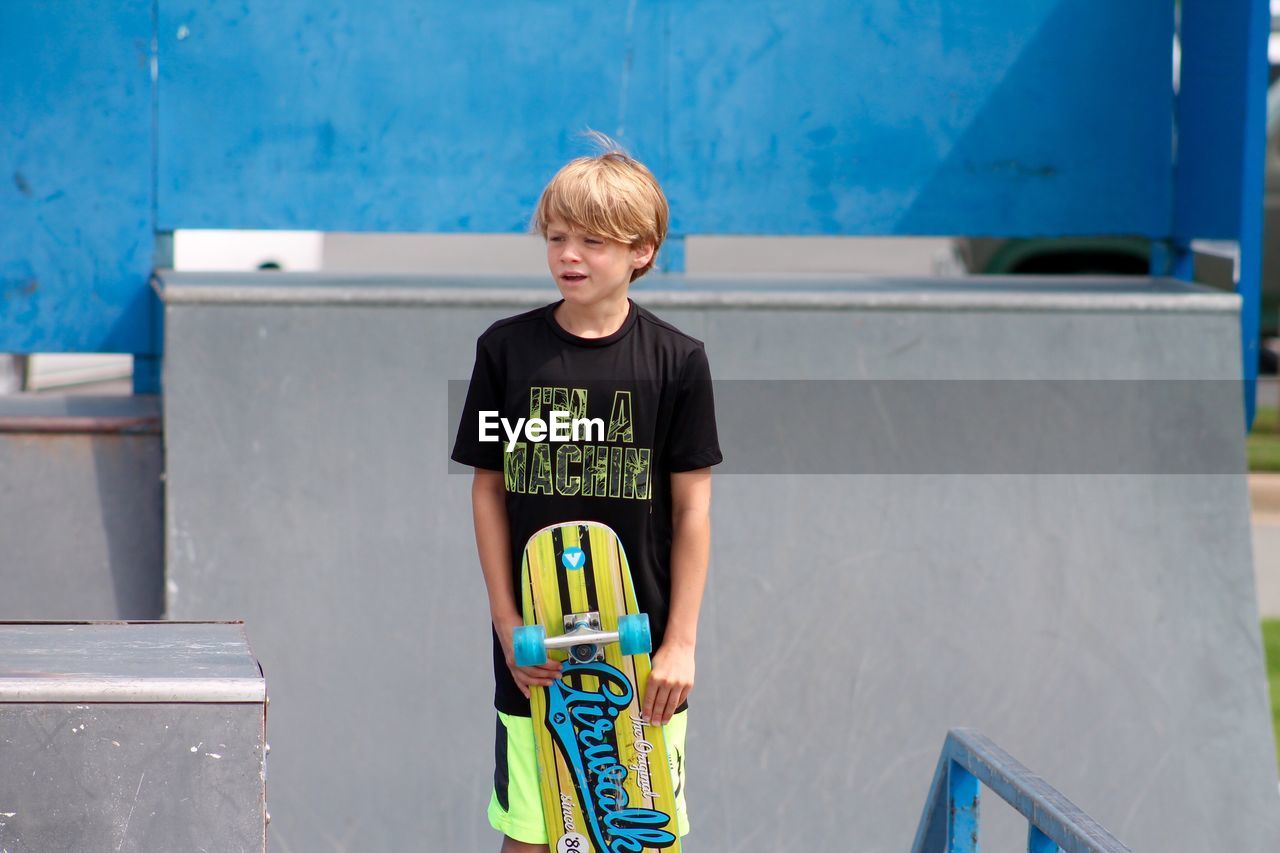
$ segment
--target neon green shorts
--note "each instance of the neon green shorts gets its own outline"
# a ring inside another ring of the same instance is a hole
[[[490,823],[496,830],[515,840],[531,844],[548,844],[548,839],[539,788],[532,721],[529,717],[513,716],[498,712],[495,755],[496,761],[494,786],[487,812]],[[682,837],[688,833],[689,827],[684,792],[685,770],[684,760],[687,710],[674,715],[668,725],[664,727],[676,800],[677,833]]]

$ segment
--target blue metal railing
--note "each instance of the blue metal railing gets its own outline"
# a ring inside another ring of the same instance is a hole
[[[977,731],[960,728],[948,732],[912,849],[916,853],[975,853],[978,849],[980,783],[994,791],[1027,819],[1029,824],[1027,850],[1031,853],[1086,853],[1131,853],[1130,849],[1051,786]]]

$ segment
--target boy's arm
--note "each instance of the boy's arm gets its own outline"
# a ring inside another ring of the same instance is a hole
[[[694,684],[694,659],[698,619],[707,573],[709,559],[711,482],[710,467],[672,474],[673,538],[671,556],[671,597],[668,621],[662,646],[653,655],[651,673],[643,702],[643,717],[652,723],[666,724],[679,706],[685,701]]]
[[[472,489],[472,506],[477,549],[489,600],[492,624],[503,648],[506,662],[518,687],[528,699],[531,684],[547,686],[559,675],[560,663],[550,659],[544,666],[528,667],[515,667],[512,646],[512,630],[524,623],[516,606],[512,581],[509,532],[505,501],[504,474],[499,471],[475,468]]]

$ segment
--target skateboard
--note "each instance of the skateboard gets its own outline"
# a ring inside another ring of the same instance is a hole
[[[550,656],[563,662],[562,677],[547,687],[533,686],[531,704],[542,799],[550,850],[556,853],[636,853],[643,850],[679,851],[672,782],[663,730],[641,721],[642,700],[650,669],[651,640],[647,615],[639,613],[627,557],[615,532],[601,523],[578,521],[549,526],[532,535],[524,550],[521,566],[524,626],[515,629],[512,648],[518,666],[541,665]]]

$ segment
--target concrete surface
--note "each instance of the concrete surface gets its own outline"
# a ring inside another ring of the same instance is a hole
[[[0,566],[0,619],[155,619],[161,617],[163,602],[163,457],[159,399],[148,396],[107,396],[55,394],[0,394],[0,541],[4,545]]]
[[[1280,473],[1254,473],[1249,476],[1249,486],[1252,508],[1252,538],[1254,553],[1254,563],[1260,614],[1267,618],[1280,618]]]
[[[689,795],[696,821],[689,852],[834,850],[901,851],[911,842],[947,728],[977,727],[1138,850],[1274,851],[1280,844],[1280,805],[1258,627],[1240,410],[1237,298],[1163,282],[828,280],[825,292],[765,289],[731,295],[647,279],[635,297],[708,344],[727,459],[716,488],[711,579],[703,615],[689,745]],[[541,280],[500,290],[425,282],[252,276],[223,279],[166,276],[167,604],[172,618],[244,617],[272,688],[272,850],[408,850],[430,837],[433,849],[491,849],[496,839],[482,817],[493,768],[488,629],[468,510],[468,476],[449,474],[449,382],[469,375],[476,335],[494,320],[554,297]],[[974,394],[873,399],[848,422],[831,418],[830,390],[943,379]],[[1002,826],[994,807],[983,841],[992,850],[1025,846],[1025,823]],[[950,423],[966,425],[958,470],[929,467],[952,456],[930,446]],[[809,445],[842,451],[822,474],[801,473]],[[1091,446],[1106,467],[1076,467]],[[1048,388],[1038,407],[1019,395]]]

